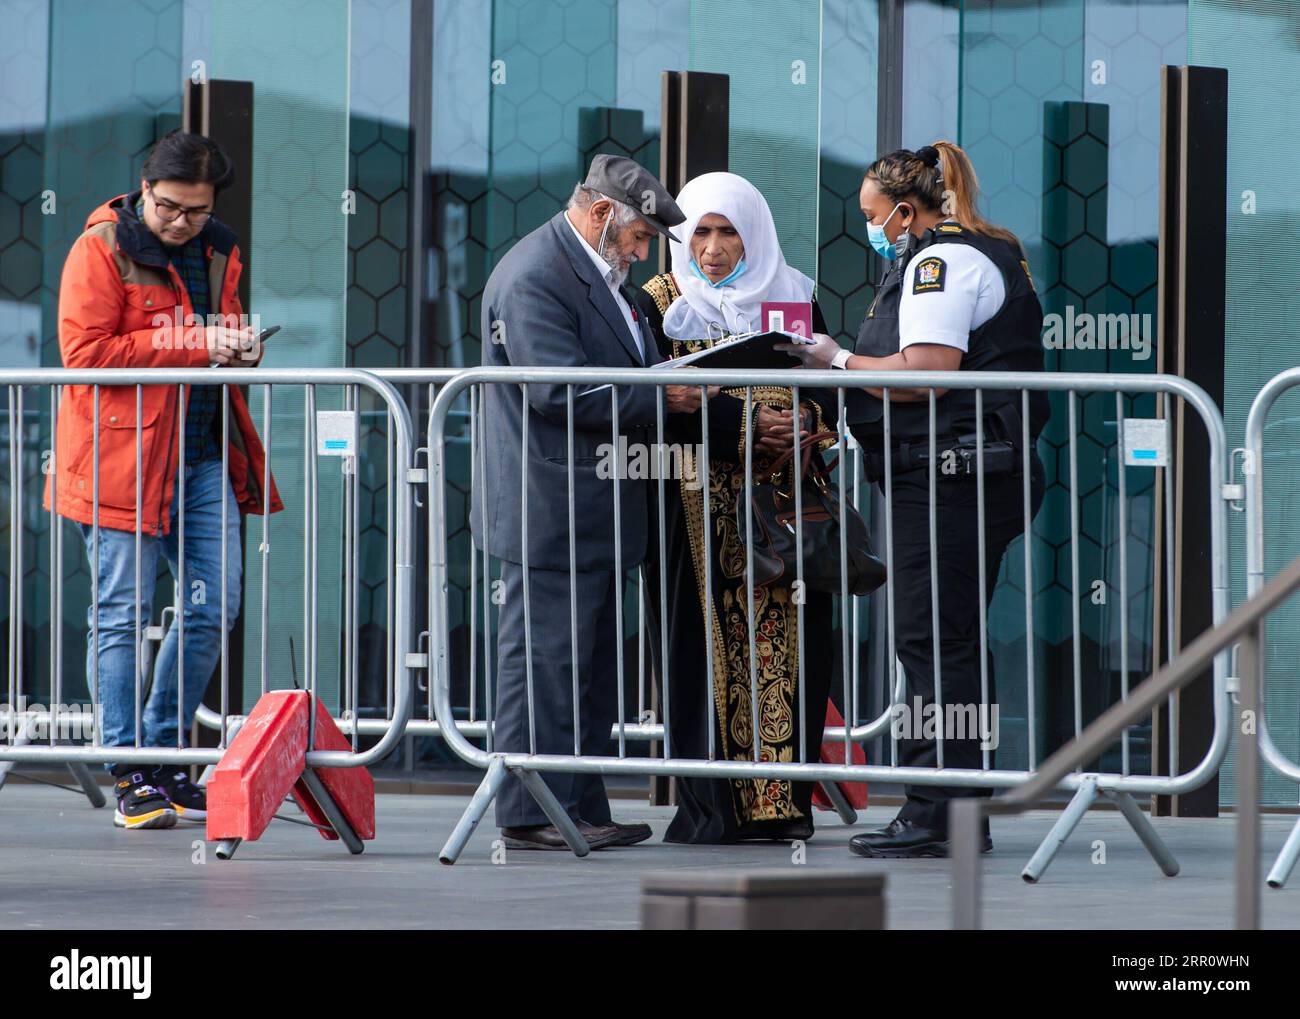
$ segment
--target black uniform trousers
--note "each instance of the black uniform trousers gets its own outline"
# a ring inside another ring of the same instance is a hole
[[[573,670],[569,572],[530,568],[528,572],[532,662],[533,720],[537,754],[574,755]],[[576,572],[577,665],[580,720],[579,748],[584,756],[604,756],[610,751],[610,734],[617,715],[617,642],[621,637],[620,605],[614,571]],[[502,561],[503,596],[498,627],[497,696],[494,750],[529,753],[530,743],[522,565]],[[598,825],[610,823],[611,814],[602,776],[549,771],[539,773],[572,818]],[[512,774],[500,788],[494,807],[499,827],[542,825],[551,823],[521,781]]]
[[[1005,549],[1024,530],[1022,478],[1005,475],[985,477],[986,586],[980,592],[978,560],[978,494],[975,476],[947,477],[940,474],[936,480],[936,544],[939,618],[938,623],[941,692],[943,705],[981,705],[979,598],[991,601]],[[899,743],[899,764],[910,767],[938,767],[938,740],[914,737],[928,734],[914,710],[919,696],[922,710],[935,701],[928,469],[922,468],[893,473],[893,575],[897,656],[905,672],[905,697],[911,721]],[[991,796],[991,789],[927,786],[905,786],[907,800],[898,816],[913,823],[940,831],[948,830],[948,799],[961,796]],[[983,767],[982,739],[967,726],[964,739],[953,739],[944,727],[943,767],[978,770]],[[1031,479],[1031,512],[1036,512],[1043,498],[1043,468],[1035,454]],[[991,654],[989,664],[989,705],[997,703]],[[945,714],[934,721],[942,728]]]

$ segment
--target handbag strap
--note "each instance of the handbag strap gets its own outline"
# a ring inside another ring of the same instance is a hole
[[[806,477],[816,453],[816,446],[821,442],[827,439],[838,439],[838,432],[825,430],[811,435],[800,441],[801,457],[801,481]],[[771,465],[767,474],[766,483],[771,483],[787,462],[794,458],[794,450],[793,444],[791,449],[781,454]],[[819,469],[825,469],[824,465],[819,462]]]

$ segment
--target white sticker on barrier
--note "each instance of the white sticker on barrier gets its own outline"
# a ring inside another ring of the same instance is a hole
[[[1167,419],[1124,418],[1123,425],[1124,464],[1129,466],[1165,467],[1169,462],[1169,431]]]
[[[355,411],[317,411],[317,447],[318,455],[346,456],[355,456],[358,440],[357,416]]]

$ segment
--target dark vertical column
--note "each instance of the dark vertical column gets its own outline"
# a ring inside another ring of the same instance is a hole
[[[1071,101],[1043,103],[1043,174],[1041,262],[1034,270],[1044,313],[1070,323],[1085,315],[1097,316],[1124,309],[1108,307],[1108,283],[1115,260],[1106,236],[1109,193],[1110,108],[1104,104]],[[1079,571],[1081,590],[1080,660],[1086,665],[1081,690],[1081,717],[1085,726],[1121,695],[1117,657],[1109,651],[1107,607],[1093,605],[1086,595],[1087,578],[1100,578],[1111,591],[1119,581],[1111,572],[1112,552],[1106,529],[1115,511],[1106,509],[1102,500],[1079,496]],[[1051,753],[1074,737],[1075,699],[1072,677],[1075,646],[1071,635],[1054,643],[1032,634],[1035,644],[1036,732],[1032,733],[1043,753]],[[1080,479],[1107,477],[1106,449],[1114,442],[1112,394],[1080,394],[1078,465]],[[1068,497],[1068,415],[1066,393],[1051,393],[1052,416],[1039,447],[1049,478],[1061,478]],[[1075,348],[1071,341],[1065,349],[1046,350],[1044,366],[1047,371],[1081,372],[1132,371],[1131,365],[1117,364],[1119,354],[1102,349]],[[1059,541],[1070,534],[1069,501],[1048,498],[1037,515],[1037,525]],[[1119,770],[1119,757],[1088,762],[1086,769]],[[1061,566],[1055,582],[1069,591],[1069,567]],[[1035,563],[1036,583],[1053,580]],[[1143,674],[1129,677],[1132,683],[1145,678]],[[1002,706],[1004,726],[1009,712]]]
[[[232,159],[235,171],[233,182],[219,197],[217,216],[236,234],[243,269],[238,284],[239,301],[247,314],[250,310],[251,252],[252,240],[253,117],[254,91],[252,81],[211,80],[197,83],[188,80],[183,91],[182,127],[188,132],[201,134],[218,143]],[[241,607],[228,641],[229,711],[243,714],[244,630],[244,611],[246,599],[241,598]],[[220,683],[209,683],[203,702],[218,712],[221,707]],[[200,743],[216,745],[215,733],[199,726]],[[242,556],[246,522],[242,519],[240,548],[230,549],[230,555]]]
[[[883,154],[902,147],[904,24],[903,0],[880,0],[878,11],[878,99],[876,151]],[[875,716],[890,704],[893,665],[888,656],[887,605],[882,591],[882,596],[870,598],[870,638],[867,654],[867,682],[865,700],[868,714]],[[886,547],[884,524],[886,503],[878,487],[870,485],[863,490],[862,497],[869,500],[873,548],[883,551]],[[872,280],[879,280],[884,272],[884,261],[873,251],[868,254]],[[890,742],[887,736],[875,744],[880,762],[888,763]],[[832,691],[841,689],[843,681],[836,681]]]
[[[661,122],[660,179],[671,194],[676,195],[687,181],[705,172],[726,171],[729,165],[729,75],[705,72],[664,71],[661,80]],[[659,242],[659,273],[668,271],[669,257],[667,244]]]
[[[220,196],[218,216],[237,236],[244,268],[238,287],[241,304],[248,309],[251,277],[250,267],[253,231],[252,212],[253,128],[253,82],[217,79],[198,83],[190,81],[184,91],[183,126],[186,131],[205,135],[220,144],[233,160],[235,171],[234,181]]]
[[[432,96],[434,0],[411,0],[409,120],[411,133],[408,219],[410,235],[407,247],[408,269],[407,273],[409,308],[404,362],[413,367],[430,366],[432,359],[426,351],[427,340],[432,334],[429,312],[428,293],[431,285],[426,268],[430,250],[430,227]]]
[[[409,367],[435,367],[434,315],[436,307],[430,296],[436,292],[439,280],[432,278],[434,262],[432,151],[434,0],[411,0],[409,96],[410,163],[409,168],[407,270],[408,300],[407,333],[402,359]],[[415,566],[412,585],[413,605],[428,605],[428,536],[425,528],[415,527],[412,534]],[[404,386],[403,396],[420,435],[430,409],[429,390],[425,385]],[[407,740],[403,759],[405,768],[411,768],[411,740]],[[416,624],[413,631],[418,632],[425,626]]]
[[[880,0],[878,10],[879,41],[878,72],[877,148],[879,152],[888,152],[902,147],[904,31],[903,0]]]
[[[1221,68],[1169,67],[1162,68],[1162,114],[1159,326],[1157,370],[1178,375],[1203,387],[1222,411],[1224,388],[1225,273],[1227,126],[1227,71]],[[1210,518],[1206,491],[1218,491],[1222,478],[1211,476],[1208,439],[1198,418],[1178,405],[1171,421],[1174,527],[1172,582],[1158,587],[1156,620],[1164,620],[1168,598],[1173,602],[1174,624],[1173,655],[1212,625]],[[1213,676],[1208,672],[1178,693],[1178,769],[1185,772],[1204,756],[1213,735]],[[1177,816],[1218,816],[1218,776],[1199,789],[1176,797],[1157,797],[1156,811]],[[1170,729],[1167,711],[1161,710],[1153,751],[1158,771],[1167,772]],[[1164,534],[1159,543],[1163,559]]]
[[[729,164],[729,75],[705,72],[663,71],[661,79],[660,179],[671,195],[677,195],[685,183],[703,173],[728,170]],[[657,805],[675,803],[671,778],[655,776],[650,779],[650,803]],[[667,241],[659,239],[658,273],[669,271],[670,255]],[[659,662],[657,631],[646,636],[653,646],[647,650],[647,662]],[[661,715],[659,685],[657,681],[652,688],[652,707],[657,718]],[[663,753],[658,742],[651,744],[649,753],[653,756]],[[650,608],[658,616],[658,600]],[[652,586],[657,593],[657,576]]]

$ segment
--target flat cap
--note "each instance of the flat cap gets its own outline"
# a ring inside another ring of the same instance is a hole
[[[583,186],[631,206],[662,235],[673,241],[678,240],[667,228],[683,223],[686,217],[668,192],[654,175],[632,159],[608,154],[600,154],[593,158]]]

